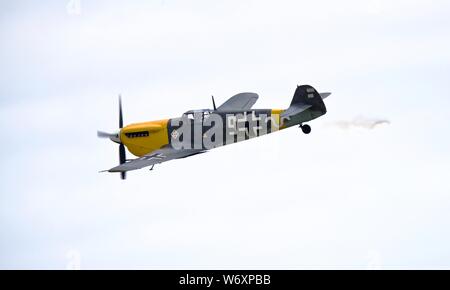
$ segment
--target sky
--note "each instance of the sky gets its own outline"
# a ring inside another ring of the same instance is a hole
[[[358,1],[354,0],[334,1],[115,1],[56,0],[52,1],[2,1],[0,7],[0,127],[2,144],[0,174],[0,269],[11,269],[329,269],[450,268],[450,124],[449,120],[450,62],[450,3],[446,1]],[[146,169],[130,172],[125,182],[117,174],[97,173],[118,164],[118,145],[96,137],[96,130],[115,131],[118,126],[118,94],[122,94],[125,124],[175,117],[190,109],[211,108],[211,94],[218,105],[236,93],[249,91],[260,94],[255,108],[287,108],[298,84],[308,84],[323,92],[333,92],[325,101],[329,113],[311,122],[312,133],[306,136],[296,127],[185,159],[163,163],[150,172]],[[371,128],[372,122],[387,121]]]

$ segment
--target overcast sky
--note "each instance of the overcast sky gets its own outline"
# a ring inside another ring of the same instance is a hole
[[[335,268],[450,268],[450,163],[449,148],[450,3],[446,1],[179,1],[2,1],[0,7],[0,129],[2,136],[0,175],[0,268]],[[297,84],[311,84],[319,91],[333,92],[326,100],[328,114],[311,122],[312,134],[304,135],[297,127],[192,157],[129,173],[125,182],[116,174],[97,172],[118,165],[118,144],[96,138],[96,130],[115,131],[118,126],[117,94],[122,93],[125,123],[176,117],[188,109],[211,108],[210,96],[214,94],[217,104],[242,91],[254,91],[260,96],[255,108],[287,108]],[[373,120],[389,120],[389,124],[368,127]]]

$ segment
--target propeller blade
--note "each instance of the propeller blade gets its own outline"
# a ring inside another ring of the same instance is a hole
[[[113,134],[106,132],[101,131],[97,131],[97,136],[100,138],[111,138],[111,137],[116,135],[114,134]]]
[[[126,172],[120,172],[121,178],[123,180],[127,179],[126,178]]]
[[[126,162],[126,158],[125,147],[123,144],[120,144],[119,149],[119,156],[120,164],[122,164]]]
[[[119,147],[119,158],[120,164],[122,164],[126,162],[126,155],[125,146],[122,144],[120,144]],[[121,172],[121,178],[123,181],[126,177],[126,172]]]
[[[120,129],[123,128],[123,121],[122,108],[121,95],[119,95],[119,127]]]

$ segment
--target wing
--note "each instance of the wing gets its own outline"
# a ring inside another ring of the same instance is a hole
[[[171,160],[176,159],[183,158],[197,154],[206,152],[206,150],[196,149],[181,149],[179,150],[171,148],[163,148],[152,152],[144,156],[127,162],[115,167],[108,170],[110,172],[124,172],[134,170],[153,165],[165,162]]]
[[[216,109],[219,111],[226,111],[245,110],[249,110],[256,102],[259,96],[255,93],[240,93],[230,98],[220,106]]]

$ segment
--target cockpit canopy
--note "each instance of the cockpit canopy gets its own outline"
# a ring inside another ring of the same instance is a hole
[[[198,118],[199,117],[204,118],[210,115],[214,110],[210,109],[197,109],[193,110],[190,110],[184,113],[183,112],[183,116],[185,116],[189,119],[193,119],[192,120],[196,117]]]

